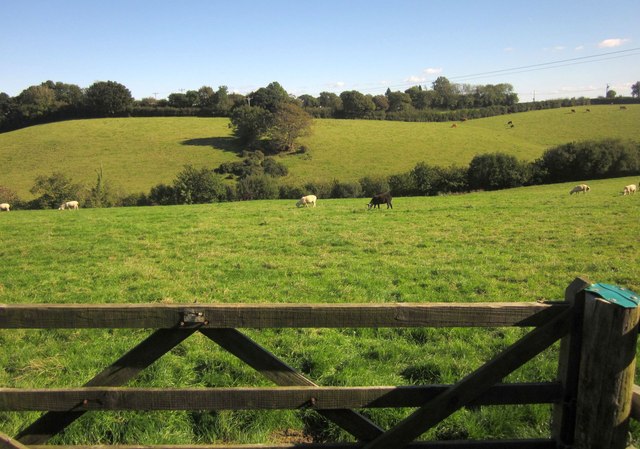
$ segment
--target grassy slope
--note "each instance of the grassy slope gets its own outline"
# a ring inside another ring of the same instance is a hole
[[[574,114],[567,108],[531,112],[459,122],[456,128],[451,128],[451,123],[405,123],[369,121],[348,121],[326,120],[318,122],[315,134],[305,142],[312,150],[312,161],[295,160],[291,162],[292,178],[313,177],[320,179],[358,179],[364,175],[397,173],[413,168],[417,162],[423,161],[435,165],[467,165],[476,154],[500,151],[512,154],[523,160],[534,160],[550,147],[572,141],[613,137],[640,140],[640,130],[637,125],[640,118],[640,105],[621,111],[618,106],[606,106],[590,107],[592,113],[585,112],[586,108],[578,108]],[[510,119],[515,123],[514,129],[505,125]]]
[[[640,273],[637,268],[640,197],[620,196],[621,187],[637,178],[592,181],[589,195],[569,195],[569,183],[445,197],[397,198],[393,210],[366,211],[364,200],[321,200],[315,209],[295,209],[293,201],[263,201],[191,206],[103,209],[83,209],[79,211],[22,211],[0,214],[0,235],[12,244],[1,247],[0,303],[49,302],[109,303],[168,301],[175,302],[267,302],[525,301],[562,299],[564,288],[578,275],[640,291]],[[322,385],[383,385],[455,382],[523,333],[519,330],[428,329],[335,331],[325,330],[249,332],[250,336]],[[64,442],[122,443],[257,442],[276,440],[289,428],[328,432],[334,438],[339,432],[318,424],[309,410],[287,412],[168,413],[90,413],[69,429]],[[146,331],[0,331],[0,387],[79,386],[143,338]],[[264,380],[198,335],[164,357],[131,385],[150,386],[264,386]],[[428,437],[535,437],[548,435],[549,406],[520,406],[461,411],[429,433]],[[555,375],[556,347],[510,376],[509,381],[552,380]],[[0,431],[14,435],[34,414],[0,412]],[[403,417],[403,411],[373,410],[370,416],[385,427]]]
[[[75,181],[91,185],[96,182],[96,170],[102,165],[106,179],[116,183],[129,193],[148,191],[152,186],[162,182],[170,182],[185,164],[214,167],[225,161],[235,160],[235,152],[229,150],[230,132],[227,119],[177,118],[130,118],[71,121],[36,126],[0,135],[0,165],[6,168],[0,181],[0,185],[9,186],[25,198],[29,197],[28,191],[37,175],[62,171]]]
[[[549,147],[575,140],[615,137],[640,140],[640,105],[631,105],[623,112],[616,106],[592,106],[590,114],[580,107],[575,114],[566,108],[501,116],[458,123],[458,128],[451,128],[451,123],[413,123],[353,120],[316,120],[314,134],[303,141],[311,150],[309,154],[284,156],[280,159],[290,167],[291,172],[285,183],[299,183],[311,180],[355,180],[368,175],[386,175],[411,169],[419,161],[441,165],[466,165],[476,154],[503,151],[531,161],[539,156]],[[235,146],[225,119],[213,118],[132,118],[73,121],[38,126],[0,135],[0,164],[3,168],[0,184],[14,189],[24,198],[30,198],[28,191],[37,175],[61,170],[76,180],[91,185],[95,180],[95,171],[102,164],[106,178],[120,186],[128,193],[144,191],[161,182],[171,182],[177,172],[186,164],[215,167],[224,161],[236,160]],[[515,128],[505,127],[506,120],[514,120]]]

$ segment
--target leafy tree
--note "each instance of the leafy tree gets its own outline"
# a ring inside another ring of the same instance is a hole
[[[67,176],[60,172],[55,172],[49,176],[40,175],[36,178],[33,187],[29,190],[33,195],[41,195],[33,201],[33,205],[37,208],[45,209],[50,208],[57,208],[63,202],[78,198],[82,189],[81,185],[73,183]]]
[[[411,103],[414,108],[422,110],[430,107],[434,91],[423,90],[421,86],[415,86],[406,90],[405,93],[409,95],[411,99]]]
[[[612,99],[616,98],[617,94],[618,93],[614,90],[608,90],[606,93],[606,98],[608,99]]]
[[[290,102],[289,96],[285,89],[277,82],[272,82],[266,87],[261,88],[249,95],[251,99],[251,105],[254,106],[261,107],[271,112],[275,112],[282,104]]]
[[[180,93],[173,93],[168,96],[168,102],[169,106],[173,107],[180,108],[192,107],[193,105],[190,101],[186,94]]]
[[[126,112],[133,102],[133,98],[130,91],[124,85],[111,81],[101,81],[93,84],[86,90],[86,97],[87,103],[91,111],[96,114],[102,116],[115,116]]]
[[[388,110],[397,112],[406,110],[411,109],[411,96],[405,93],[401,92],[392,92],[388,91],[386,95],[389,105]]]
[[[343,113],[346,118],[363,118],[367,116],[367,114],[375,110],[375,105],[371,96],[367,96],[357,91],[353,90],[343,92],[339,95],[342,101]]]
[[[231,109],[233,103],[229,95],[227,86],[219,86],[218,90],[214,94],[213,104],[215,112],[220,115],[227,115]]]
[[[383,111],[387,111],[389,108],[389,101],[386,95],[377,95],[372,98],[372,99],[374,103],[376,110]]]
[[[198,103],[197,103],[200,108],[209,108],[213,107],[215,94],[212,88],[208,86],[203,86],[197,91],[198,97]]]
[[[68,84],[60,82],[47,81],[42,84],[53,90],[59,107],[64,107],[79,108],[83,105],[84,99],[84,94],[81,88],[74,84]]]
[[[633,97],[640,98],[640,81],[637,82],[631,86],[631,96]]]
[[[20,113],[25,117],[32,118],[43,116],[50,113],[56,109],[56,95],[54,90],[44,84],[37,86],[31,86],[21,92],[17,98],[17,102]]]
[[[271,124],[272,118],[272,114],[267,110],[261,107],[243,105],[234,109],[231,115],[230,119],[234,134],[236,135],[242,144],[253,145],[266,134]]]
[[[272,117],[268,132],[271,139],[271,145],[277,152],[288,151],[294,148],[295,143],[298,138],[308,135],[311,131],[312,117],[298,105],[291,103],[282,103],[276,110]]]
[[[193,204],[210,203],[222,200],[226,197],[226,188],[220,177],[216,175],[213,171],[206,168],[197,169],[190,165],[186,165],[178,175],[174,181],[173,188],[176,197],[176,201],[180,204]]]
[[[336,111],[340,111],[343,107],[342,100],[339,96],[334,93],[326,92],[321,92],[319,95],[318,100],[320,107],[330,109],[333,115]]]
[[[435,102],[434,106],[444,108],[449,108],[456,104],[457,97],[458,93],[456,85],[451,83],[446,77],[440,76],[432,83],[432,87],[436,95]]]
[[[298,100],[302,102],[302,106],[306,108],[320,107],[320,101],[316,98],[310,95],[305,94],[298,97]]]

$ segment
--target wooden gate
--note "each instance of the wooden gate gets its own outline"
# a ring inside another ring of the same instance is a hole
[[[604,447],[615,449],[624,447],[631,401],[638,315],[637,310],[602,305],[584,291],[589,282],[577,279],[566,289],[565,301],[554,303],[308,304],[108,305],[0,305],[0,329],[153,328],[155,332],[80,388],[36,389],[0,388],[0,411],[45,411],[43,415],[12,438],[0,433],[0,448],[63,448],[43,444],[85,413],[104,410],[214,410],[311,408],[356,437],[357,443],[180,446],[180,448],[359,448],[371,449],[413,447],[438,448],[519,448]],[[453,385],[370,387],[320,387],[237,330],[243,328],[485,327],[503,327],[507,326],[532,327],[531,331],[520,340]],[[201,333],[249,365],[278,386],[269,388],[201,388],[195,389],[125,388],[121,386],[195,332]],[[499,441],[415,441],[419,436],[462,407],[468,406],[524,403],[554,403],[553,433],[548,438]],[[502,379],[562,338],[557,382],[502,384]],[[390,429],[383,429],[355,410],[372,407],[418,407],[413,413]],[[599,415],[596,425],[587,417],[593,415],[593,405],[588,398],[581,400],[580,394],[598,395],[613,386],[622,398],[613,396],[602,414],[616,415],[610,420]],[[599,362],[606,361],[607,369],[596,375],[588,374],[580,367],[588,363],[585,350],[600,355]],[[588,335],[595,334],[602,340],[604,333],[610,336],[608,342],[622,348],[618,354],[600,347]],[[602,329],[593,333],[593,325]],[[142,446],[119,446],[134,449]]]

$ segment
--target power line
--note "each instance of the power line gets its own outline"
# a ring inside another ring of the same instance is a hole
[[[594,59],[594,58],[600,58],[616,54],[634,52],[640,50],[640,46],[632,49],[622,50],[595,55],[572,58],[537,64],[530,65],[511,68],[473,74],[450,77],[450,79],[471,78],[508,72],[517,71],[514,73],[522,73],[525,71],[532,71],[540,69],[540,70],[548,68],[556,68],[554,67],[544,67],[547,66],[557,65],[557,67],[562,67],[568,65],[573,65],[578,63],[570,64],[563,64],[574,61],[583,61],[583,63],[594,62],[598,62],[602,60],[614,59],[620,57],[634,56],[634,54],[624,55],[613,57],[609,57],[601,59]],[[588,59],[593,59],[593,61],[584,61]],[[526,69],[532,69],[530,70],[524,70]]]
[[[450,80],[468,80],[480,78],[484,78],[500,74],[505,75],[510,75],[535,71],[546,70],[574,65],[605,61],[608,60],[640,55],[640,47],[636,47],[631,49],[621,50],[595,55],[564,59],[550,62],[522,66],[464,75],[446,77]],[[400,84],[360,89],[363,91],[377,90],[384,87],[393,88],[411,87],[420,84],[415,82],[406,82]]]

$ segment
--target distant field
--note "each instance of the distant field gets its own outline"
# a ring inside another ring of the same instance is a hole
[[[547,148],[572,141],[610,137],[640,140],[640,105],[629,105],[624,112],[617,106],[591,106],[589,113],[581,106],[572,114],[568,108],[522,113],[456,123],[458,128],[451,128],[451,123],[414,123],[354,120],[316,120],[313,135],[301,142],[311,149],[307,154],[283,156],[279,159],[291,169],[285,183],[301,183],[312,180],[356,180],[367,175],[387,175],[411,169],[419,161],[437,165],[465,165],[477,154],[499,151],[507,152],[525,160],[532,160],[540,156]],[[161,182],[170,183],[185,164],[214,168],[224,161],[237,160],[238,149],[224,118],[191,118],[140,118],[79,120],[36,126],[0,135],[0,164],[3,168],[0,185],[16,190],[23,199],[30,199],[29,191],[37,175],[63,171],[75,181],[90,185],[95,182],[96,172],[102,165],[105,178],[119,186],[127,193],[148,192],[151,187]],[[506,127],[507,120],[514,121],[515,128]]]
[[[171,302],[175,303],[286,302],[472,302],[560,300],[566,287],[576,276],[621,285],[640,293],[640,270],[636,269],[640,252],[640,196],[621,196],[622,185],[639,182],[637,177],[591,181],[591,193],[569,196],[570,183],[450,196],[395,199],[394,209],[366,210],[364,199],[320,200],[316,208],[296,209],[294,201],[275,200],[188,206],[101,209],[22,211],[0,214],[0,234],[9,245],[1,246],[0,303],[116,303]],[[460,379],[525,332],[518,329],[488,329],[336,330],[247,331],[256,340],[321,385],[394,385],[420,383],[450,383]],[[172,444],[280,441],[289,429],[300,429],[319,438],[349,439],[316,419],[310,410],[278,412],[93,413],[81,418],[57,442]],[[0,387],[78,386],[147,335],[148,331],[0,331]],[[268,386],[263,379],[203,338],[192,338],[151,367],[131,386]],[[428,433],[429,438],[532,438],[549,435],[550,406],[532,406],[463,409]],[[557,354],[555,346],[508,377],[507,381],[544,381],[555,379]],[[34,414],[0,412],[0,431],[13,436]],[[387,428],[409,412],[378,409],[367,412],[378,423]]]

